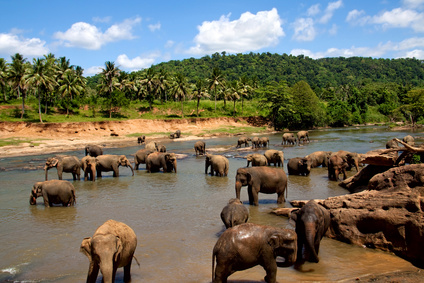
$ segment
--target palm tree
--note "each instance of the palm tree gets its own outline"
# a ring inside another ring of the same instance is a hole
[[[152,106],[157,90],[157,81],[155,71],[152,67],[146,70],[148,71],[146,72],[144,78],[140,81],[141,85],[145,88],[146,94],[147,92],[146,98],[148,101],[150,110],[152,110]]]
[[[211,75],[209,79],[209,89],[214,89],[215,105],[215,112],[216,110],[216,103],[217,99],[216,88],[219,86],[223,86],[223,79],[221,70],[217,67],[216,66],[213,70]]]
[[[165,69],[161,68],[159,72],[157,82],[157,88],[159,92],[159,98],[161,101],[162,103],[162,96],[164,99],[166,103],[167,101],[167,95],[166,91],[168,90],[170,82],[169,83],[168,77],[168,73]]]
[[[252,88],[249,84],[248,76],[244,75],[239,79],[240,90],[239,94],[240,94],[242,102],[242,108],[241,113],[243,116],[243,110],[244,102],[243,98],[246,97],[248,97],[251,92],[252,92]]]
[[[174,89],[174,93],[175,97],[179,97],[178,98],[181,102],[182,118],[184,118],[184,113],[183,104],[184,98],[188,95],[188,91],[187,80],[185,76],[181,73],[176,73],[174,79],[174,84],[175,82]]]
[[[7,79],[7,67],[6,62],[4,58],[0,58],[0,90],[2,90],[4,95],[3,97],[4,101],[5,103],[7,99],[6,94],[5,87]]]
[[[39,108],[39,118],[41,123],[43,123],[41,115],[41,97],[43,92],[53,91],[57,83],[52,73],[52,69],[49,65],[49,61],[44,59],[34,58],[32,66],[27,72],[24,77],[27,84],[33,89],[36,96],[38,96]]]
[[[238,82],[240,81],[233,81],[229,83],[228,84],[227,90],[228,96],[234,103],[233,106],[233,116],[236,116],[236,102],[239,98],[240,100],[241,92],[241,84]]]
[[[62,77],[63,78],[59,80],[59,88],[58,90],[61,95],[63,99],[67,97],[69,97],[71,102],[73,98],[73,97],[81,94],[84,90],[84,89],[75,73],[72,69],[67,69],[69,70],[66,70]],[[64,102],[66,105],[67,115],[69,115],[69,103]]]
[[[59,85],[58,82],[62,77],[62,73],[61,73],[58,65],[57,64],[58,61],[53,53],[48,53],[50,54],[44,55],[44,56],[47,66],[49,66],[51,72],[52,72],[56,82],[57,82],[56,87],[60,86]],[[51,104],[53,104],[54,95],[57,91],[53,92],[48,92],[44,94],[45,96],[45,112],[43,113],[47,114],[49,101],[52,102]]]
[[[118,67],[116,67],[114,62],[108,61],[106,62],[105,63],[105,67],[100,74],[102,80],[100,84],[100,88],[102,93],[104,93],[105,97],[110,99],[113,91],[117,88],[118,84],[117,82],[117,78],[119,75],[120,71]],[[109,118],[111,118],[112,109],[113,108],[109,107]]]
[[[196,114],[197,112],[197,117],[199,117],[199,107],[201,98],[205,97],[209,97],[209,93],[208,95],[206,88],[205,90],[205,82],[204,80],[199,78],[196,82],[196,83],[194,87],[194,94],[197,100],[197,109]]]
[[[25,111],[25,97],[26,91],[25,93],[26,88],[24,79],[25,71],[26,65],[25,67],[26,58],[23,58],[22,54],[16,53],[15,55],[11,56],[12,62],[9,66],[9,69],[8,80],[12,86],[12,88],[16,90],[17,94],[17,96],[19,99],[22,93],[22,104],[21,119],[23,118]]]

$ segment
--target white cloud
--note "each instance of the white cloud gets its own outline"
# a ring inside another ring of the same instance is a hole
[[[423,59],[424,57],[424,50],[421,50],[417,49],[415,50],[409,51],[403,56],[402,57],[412,58]]]
[[[12,55],[16,53],[20,53],[25,56],[40,57],[50,52],[46,46],[46,42],[38,38],[26,38],[18,36],[14,34],[8,33],[9,34],[0,33],[0,54],[5,54]]]
[[[231,53],[235,53],[258,50],[265,47],[276,45],[280,37],[285,35],[281,26],[282,22],[278,14],[277,9],[274,8],[269,11],[262,11],[255,14],[248,12],[242,14],[238,20],[230,21],[229,16],[231,15],[223,16],[217,21],[205,21],[198,28],[199,32],[194,39],[196,45],[190,48],[186,53],[197,54],[207,54],[225,51]]]
[[[315,39],[316,33],[313,20],[310,18],[298,18],[293,24],[295,33],[294,31],[293,39],[300,41],[311,41]]]
[[[102,18],[98,17],[94,17],[92,20],[94,21],[92,22],[107,23],[111,21],[111,17],[109,16],[108,17],[104,17]]]
[[[76,47],[94,50],[98,50],[106,43],[124,40],[129,40],[135,38],[132,33],[132,30],[135,25],[141,22],[141,18],[138,17],[134,19],[126,19],[121,23],[113,25],[110,27],[103,33],[100,29],[93,25],[83,22],[74,23],[71,28],[64,32],[55,32],[54,37],[60,40],[62,44],[68,47]]]
[[[335,11],[336,10],[340,8],[343,5],[342,0],[339,0],[335,2],[330,2],[327,7],[325,11],[323,16],[319,19],[319,23],[325,24],[326,23],[332,18]]]
[[[98,74],[101,72],[103,67],[101,66],[93,66],[87,69],[84,69],[84,76],[88,76]]]
[[[119,65],[121,69],[137,70],[148,68],[154,63],[159,54],[155,53],[153,53],[148,56],[143,58],[143,57],[138,56],[134,58],[130,59],[126,54],[122,54],[118,56],[116,61],[117,65]]]
[[[148,25],[148,29],[149,28],[151,32],[153,32],[160,29],[161,28],[161,24],[159,23],[155,24],[152,24]]]
[[[314,16],[320,13],[320,7],[319,9],[320,4],[318,4],[311,6],[307,11],[307,15],[310,16]]]
[[[424,6],[424,0],[403,0],[403,5],[409,8],[414,8],[412,9],[419,8],[423,8]]]
[[[396,8],[392,10],[384,12],[381,14],[373,17],[372,21],[377,24],[381,24],[383,27],[388,28],[394,27],[395,28],[405,28],[409,27],[416,31],[420,32],[424,32],[424,13],[419,13],[415,11],[401,8]]]
[[[174,46],[175,42],[171,40],[168,40],[165,45],[165,48],[170,48]]]
[[[360,11],[355,9],[349,12],[346,18],[346,21],[354,25],[364,25],[369,22],[369,21],[371,17],[366,15],[365,11],[363,10]]]
[[[367,57],[381,57],[387,51],[380,48],[356,47],[353,47],[345,49],[334,48],[330,48],[325,51],[321,52],[313,52],[309,50],[303,49],[293,49],[290,54],[297,56],[302,54],[311,58],[315,59],[327,57],[352,57],[356,56]]]

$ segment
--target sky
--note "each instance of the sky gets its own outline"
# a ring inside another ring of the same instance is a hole
[[[329,57],[348,57],[357,56],[379,58],[411,58],[424,59],[424,0],[334,0],[330,1],[316,0],[216,0],[212,1],[190,0],[141,0],[137,1],[83,0],[0,0],[1,9],[0,26],[0,57],[9,62],[15,53],[20,53],[31,62],[35,58],[42,58],[50,52],[57,58],[65,56],[71,64],[83,67],[85,76],[90,76],[100,72],[107,61],[111,61],[122,70],[129,72],[147,68],[162,62],[192,58],[199,58],[216,53],[238,54],[271,52],[279,54],[304,55],[315,59]]]

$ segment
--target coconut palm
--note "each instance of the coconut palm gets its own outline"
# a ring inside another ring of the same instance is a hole
[[[241,85],[239,82],[240,81],[233,81],[229,83],[228,82],[227,90],[228,91],[226,91],[229,98],[230,99],[234,102],[233,105],[233,116],[236,116],[236,101],[240,98],[242,90]]]
[[[247,97],[251,94],[251,93],[253,89],[252,88],[249,84],[249,80],[247,76],[245,75],[244,75],[239,79],[239,83],[240,89],[239,94],[241,98],[242,103],[242,107],[241,114],[243,114],[244,99],[242,98]]]
[[[188,94],[188,86],[186,77],[181,73],[176,73],[174,79],[174,96],[177,97],[178,97],[178,99],[181,103],[182,118],[184,118],[184,112],[183,103],[184,99]]]
[[[217,91],[217,87],[220,86],[222,87],[223,85],[223,80],[224,82],[223,76],[221,70],[217,67],[216,66],[213,70],[211,75],[209,79],[209,89],[214,89],[215,108],[215,112],[216,111]]]
[[[206,89],[205,82],[204,80],[199,78],[196,82],[193,93],[197,100],[197,107],[196,114],[197,112],[197,117],[199,117],[199,110],[200,100],[204,97],[209,97],[209,95]]]
[[[166,103],[167,100],[167,93],[166,93],[170,86],[170,83],[168,73],[165,69],[161,68],[159,72],[157,82],[157,89],[159,93],[159,98],[161,101],[162,103],[162,96],[164,99]]]
[[[8,80],[13,88],[17,93],[17,97],[20,98],[22,94],[22,104],[21,119],[23,118],[25,111],[25,103],[26,89],[24,77],[25,73],[26,65],[25,66],[26,59],[21,54],[17,53],[11,57],[12,61],[9,65]]]
[[[152,110],[152,106],[157,90],[157,83],[156,74],[154,68],[151,67],[145,72],[144,77],[140,82],[141,84],[144,88],[146,92],[146,98],[149,103],[149,107],[151,111]]]
[[[79,95],[84,91],[84,87],[82,86],[80,81],[73,70],[71,69],[67,69],[69,70],[66,70],[62,77],[63,78],[59,80],[59,89],[58,87],[59,94],[63,97],[61,98],[66,100],[67,96],[71,102],[74,97],[75,96]],[[67,113],[68,116],[69,114],[69,103],[65,102]]]
[[[106,61],[108,62],[105,62],[105,68],[103,69],[102,70],[100,74],[101,78],[100,89],[101,93],[103,93],[106,98],[110,100],[111,97],[114,90],[118,88],[117,76],[118,77],[120,73],[120,72],[119,68],[115,66],[115,63],[110,61]],[[112,113],[112,109],[110,106],[109,108],[109,117],[111,118]]]
[[[6,102],[7,98],[6,99],[6,94],[5,87],[7,79],[7,67],[6,62],[4,58],[0,58],[0,90],[2,90],[4,95],[3,100],[4,98],[4,102]]]
[[[43,92],[50,92],[54,90],[54,88],[57,84],[54,77],[51,66],[49,66],[49,61],[44,59],[34,58],[33,63],[31,69],[30,67],[24,77],[26,84],[31,88],[32,88],[36,96],[38,96],[39,108],[39,119],[42,124],[41,109],[41,99]]]

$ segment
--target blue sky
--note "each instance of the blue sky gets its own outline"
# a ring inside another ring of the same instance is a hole
[[[58,58],[64,56],[73,64],[83,67],[85,76],[98,73],[106,61],[113,61],[121,70],[130,71],[148,68],[152,65],[171,60],[180,60],[192,57],[197,58],[223,51],[229,54],[254,52],[259,53],[265,52],[296,55],[303,54],[312,58],[361,56],[379,58],[413,58],[424,59],[424,0],[335,0],[331,1],[255,0],[233,1],[229,0],[199,1],[190,0],[174,1],[170,0],[110,1],[73,0],[69,1],[37,0],[0,0],[2,13],[0,19],[0,56],[10,62],[10,56],[18,52],[30,60],[41,57],[51,52]]]

